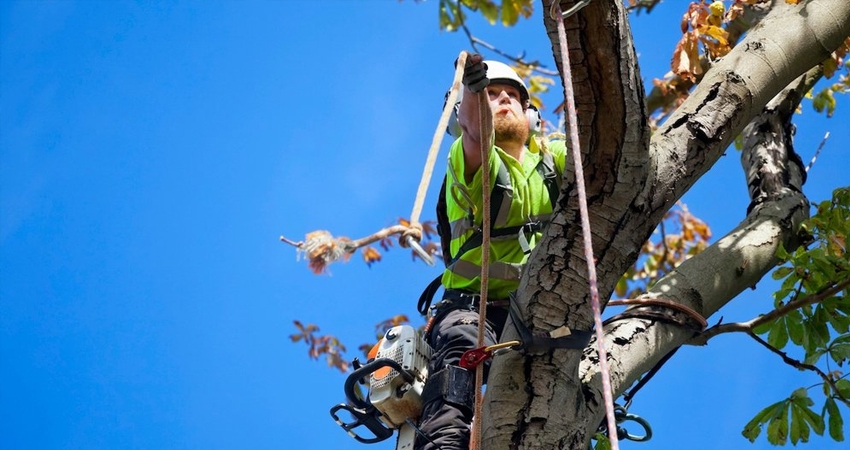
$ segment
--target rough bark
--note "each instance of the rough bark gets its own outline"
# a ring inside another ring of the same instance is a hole
[[[712,67],[690,97],[649,140],[643,90],[626,14],[619,0],[596,0],[566,22],[574,87],[577,95],[578,122],[600,296],[607,300],[621,274],[636,260],[640,248],[670,207],[716,162],[730,143],[773,97],[800,75],[824,60],[850,33],[850,3],[843,0],[811,0],[795,6],[776,0],[771,10],[729,55]],[[594,369],[594,343],[584,351],[555,350],[533,355],[511,354],[495,359],[485,400],[483,448],[584,448],[602,414],[599,378]],[[808,213],[793,164],[782,164],[784,154],[764,151],[753,160],[758,168],[749,171],[758,201],[740,227],[660,281],[648,295],[659,296],[693,307],[707,317],[761,278],[775,264],[774,253],[777,244],[794,240],[794,225]],[[574,172],[568,171],[555,219],[532,256],[517,297],[526,324],[533,332],[544,333],[561,328],[590,330],[592,318],[579,224]],[[680,327],[639,319],[616,322],[605,329],[614,390],[619,393],[671,350],[693,335]],[[754,135],[777,135],[786,144],[784,124],[753,127]],[[555,23],[546,15],[544,21],[560,65]],[[508,326],[503,339],[515,338],[513,328]],[[777,177],[764,177],[769,173],[784,173]],[[786,183],[778,188],[767,181]],[[549,0],[543,2],[543,10],[548,12]],[[573,2],[562,1],[564,10]]]

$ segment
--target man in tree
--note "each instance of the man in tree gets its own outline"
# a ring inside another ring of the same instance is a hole
[[[450,245],[450,258],[446,258],[447,267],[441,280],[446,289],[442,300],[431,309],[433,320],[426,337],[434,352],[429,365],[430,375],[423,394],[424,409],[420,426],[425,437],[417,437],[417,449],[467,449],[474,396],[474,376],[458,364],[464,352],[477,346],[482,256],[482,141],[477,93],[486,90],[493,119],[493,144],[489,150],[489,169],[491,184],[491,236],[488,293],[488,314],[484,345],[495,344],[507,317],[508,296],[518,287],[523,267],[531,250],[541,238],[541,231],[551,214],[558,193],[557,182],[564,170],[566,149],[563,141],[544,142],[530,135],[539,125],[540,119],[536,109],[530,106],[528,90],[520,77],[507,65],[494,61],[483,62],[481,55],[473,54],[468,58],[463,79],[463,96],[456,113],[460,136],[450,148],[445,197],[446,211],[451,228]]]

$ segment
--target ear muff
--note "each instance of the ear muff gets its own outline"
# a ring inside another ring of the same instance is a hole
[[[451,136],[455,138],[459,138],[462,133],[462,129],[458,121],[458,114],[460,103],[461,102],[457,102],[452,109],[452,112],[449,118],[446,131]]]
[[[540,134],[542,131],[542,118],[537,108],[533,105],[529,104],[526,110],[526,116],[529,126],[529,137]],[[446,130],[449,135],[455,138],[461,137],[462,131],[458,121],[458,113],[460,102],[457,102],[454,107],[450,116]]]
[[[542,118],[538,109],[535,105],[529,103],[529,104],[526,110],[526,117],[528,121],[529,125],[529,137],[534,136],[540,134],[542,131]]]

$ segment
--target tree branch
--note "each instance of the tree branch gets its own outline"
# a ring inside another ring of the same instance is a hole
[[[752,332],[748,332],[748,335],[773,353],[779,355],[785,363],[790,365],[800,370],[809,370],[816,373],[830,386],[833,391],[838,394],[840,391],[833,380],[829,376],[814,365],[806,364],[790,357],[785,353],[771,345]],[[850,401],[839,394],[835,397],[849,407],[850,407]]]
[[[831,297],[837,293],[850,286],[850,280],[846,280],[840,283],[834,284],[814,294],[801,298],[796,299],[779,308],[773,310],[763,315],[745,322],[739,322],[715,325],[690,341],[688,345],[706,345],[710,339],[721,334],[733,332],[739,332],[752,333],[753,329],[759,326],[770,322],[786,315],[793,311],[803,307],[819,303]]]

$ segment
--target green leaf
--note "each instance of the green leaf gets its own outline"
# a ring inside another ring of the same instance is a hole
[[[803,361],[804,364],[814,365],[823,355],[827,353],[826,349],[815,349],[812,351],[807,353]]]
[[[596,446],[595,444],[594,450],[610,450],[611,448],[610,442],[608,438],[604,434],[600,433],[596,433],[595,437],[594,437],[597,441]]]
[[[840,367],[850,358],[850,334],[845,334],[837,338],[829,345],[827,349],[830,356]]]
[[[499,14],[499,7],[489,0],[482,0],[479,4],[480,10],[482,14],[492,26],[495,24],[498,18]]]
[[[522,6],[519,0],[503,0],[502,5],[502,22],[504,26],[509,27],[515,25],[519,18],[519,14]]]
[[[845,379],[841,379],[837,381],[836,380],[835,384],[838,389],[838,394],[846,399],[850,399],[850,380]]]
[[[789,257],[789,255],[787,251],[784,246],[784,244],[780,242],[776,252],[776,256],[781,260],[783,261],[787,261]]]
[[[758,335],[761,335],[766,333],[771,330],[776,323],[775,319],[774,321],[769,321],[755,327],[754,326],[753,332]]]
[[[824,410],[824,415],[829,414],[828,424],[829,428],[829,434],[831,438],[838,442],[842,442],[844,440],[843,427],[843,420],[839,409],[834,399],[830,397],[831,398],[827,398]]]
[[[783,445],[787,442],[788,434],[788,426],[789,422],[788,417],[788,402],[783,402],[783,405],[779,415],[773,418],[768,425],[767,432],[767,438],[769,443],[776,445]]]
[[[809,408],[807,407],[800,407],[801,415],[815,433],[819,435],[823,435],[825,428],[825,423],[822,417]],[[804,441],[809,440],[807,435]]]
[[[827,314],[824,308],[819,305],[817,309],[813,318],[812,324],[814,329],[818,334],[820,338],[823,346],[830,340],[830,332],[827,324],[828,320]]]
[[[778,319],[773,329],[772,327],[768,336],[768,343],[775,348],[780,350],[784,348],[788,341],[788,335],[786,327],[784,318]]]
[[[786,324],[789,337],[795,345],[802,345],[805,339],[806,330],[802,322],[802,314],[797,310],[796,310],[789,313],[786,317]]]
[[[782,410],[786,407],[787,401],[784,400],[773,404],[765,408],[758,413],[747,423],[742,431],[742,435],[747,438],[750,442],[754,442],[761,432],[763,425],[780,414]]]
[[[804,430],[808,432],[808,427],[804,423],[797,408],[791,407],[791,415],[789,429],[789,433],[791,444],[795,445],[801,440],[801,436],[804,434]]]
[[[841,305],[843,298],[837,297],[831,297],[823,302],[822,304],[827,313],[830,325],[840,334],[846,334],[850,329],[850,317],[841,310],[842,305]]]
[[[782,266],[778,268],[773,272],[772,277],[774,280],[778,280],[783,278],[787,276],[793,272],[794,270],[792,267],[788,266]]]

